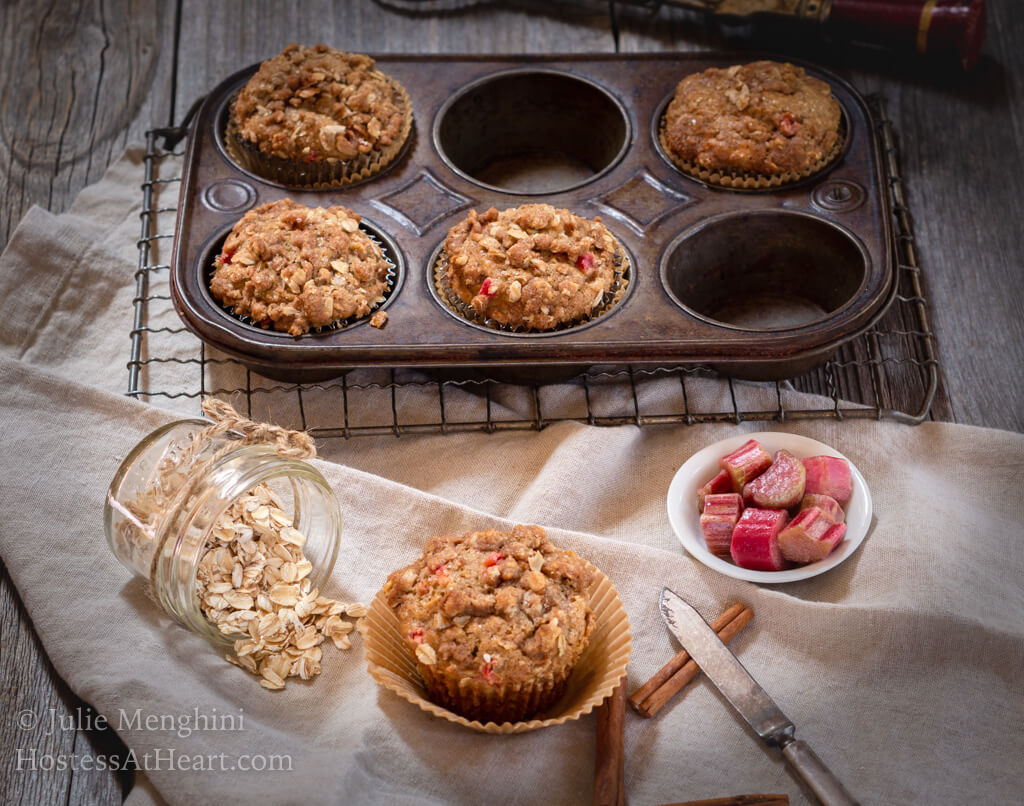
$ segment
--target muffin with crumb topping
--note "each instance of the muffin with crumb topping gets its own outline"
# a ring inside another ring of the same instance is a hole
[[[768,187],[796,180],[820,169],[837,156],[842,143],[842,112],[827,83],[807,74],[804,69],[785,62],[758,61],[748,64],[709,69],[682,78],[666,110],[660,135],[663,150],[682,171],[711,183],[739,187]]]
[[[489,530],[429,539],[420,559],[390,574],[382,593],[397,618],[408,650],[415,659],[429,699],[469,719],[497,723],[524,720],[554,704],[564,693],[571,673],[586,646],[595,622],[587,592],[593,580],[592,568],[572,552],[555,549],[541,527],[518,525],[510,532]]]
[[[623,248],[599,219],[588,219],[547,204],[533,203],[500,212],[492,208],[481,214],[471,210],[466,218],[450,229],[435,270],[438,287],[453,309],[470,319],[511,330],[544,331],[579,323],[598,315],[614,301],[618,292],[624,288],[627,262]]]
[[[411,131],[412,115],[408,94],[397,81],[376,69],[374,60],[369,56],[342,52],[320,45],[310,48],[291,43],[281,54],[263,63],[233,101],[225,134],[229,152],[242,166],[263,177],[292,186],[341,185],[365,179],[385,169],[396,159]]]
[[[313,330],[368,316],[385,298],[391,283],[391,267],[379,245],[360,229],[360,215],[342,206],[310,208],[286,198],[251,209],[232,229],[214,263],[210,286],[211,295],[236,315],[251,320],[254,324],[300,336]]]

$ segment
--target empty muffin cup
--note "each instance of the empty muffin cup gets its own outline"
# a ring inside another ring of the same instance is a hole
[[[855,298],[867,278],[870,259],[864,248],[849,232],[828,221],[806,214],[775,209],[712,217],[678,236],[667,248],[661,261],[661,279],[667,293],[679,306],[701,318],[724,327],[758,331],[775,331],[803,327],[829,318]]]
[[[449,167],[464,177],[487,188],[517,194],[554,193],[572,189],[595,179],[619,161],[630,143],[630,127],[626,110],[612,95],[592,81],[554,70],[516,70],[489,76],[470,85],[443,106],[434,125],[434,140],[437,151]]]

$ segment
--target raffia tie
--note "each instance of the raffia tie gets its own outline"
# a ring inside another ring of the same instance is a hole
[[[267,423],[259,423],[241,416],[229,403],[209,396],[202,401],[202,410],[210,419],[214,420],[214,424],[201,432],[203,438],[209,438],[229,431],[233,431],[242,435],[241,443],[247,445],[264,443],[273,445],[277,453],[284,457],[304,459],[313,458],[317,455],[314,440],[304,431],[294,431]]]

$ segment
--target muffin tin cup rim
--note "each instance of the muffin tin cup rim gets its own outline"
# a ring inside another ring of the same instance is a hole
[[[658,257],[658,277],[662,290],[672,303],[684,313],[712,327],[740,333],[763,333],[778,337],[791,333],[795,335],[806,329],[817,328],[827,322],[839,322],[863,293],[871,278],[873,262],[861,239],[846,227],[828,218],[805,211],[782,208],[724,212],[699,220],[677,234],[664,248]],[[832,228],[845,237],[861,256],[864,266],[864,274],[856,290],[844,303],[834,310],[795,325],[759,328],[728,323],[700,313],[685,303],[671,290],[667,276],[669,258],[686,241],[710,227],[739,216],[780,217],[793,216],[813,221]]]
[[[564,68],[530,64],[526,64],[499,70],[477,78],[462,86],[438,108],[431,123],[431,143],[436,153],[444,165],[461,179],[486,191],[518,197],[547,197],[576,191],[606,176],[625,158],[633,141],[634,124],[628,109],[611,89],[595,79]],[[615,156],[602,168],[586,179],[558,189],[540,191],[523,191],[492,185],[475,178],[456,166],[448,156],[440,141],[440,129],[446,116],[458,101],[474,90],[489,83],[505,78],[539,73],[571,79],[590,86],[600,92],[610,100],[620,115],[625,125],[622,144]]]

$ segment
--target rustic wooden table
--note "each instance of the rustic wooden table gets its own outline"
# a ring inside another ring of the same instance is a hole
[[[846,77],[860,92],[883,95],[901,145],[904,176],[942,376],[931,414],[934,419],[1024,431],[1024,319],[1017,295],[1024,279],[1024,151],[1024,105],[1019,77],[1024,71],[1024,20],[1005,0],[988,0],[987,44],[974,71],[913,56],[856,46],[812,28],[797,28],[781,23],[726,27],[695,12],[596,0],[381,0],[206,3],[195,0],[108,0],[102,2],[59,0],[45,6],[26,0],[0,3],[0,166],[0,247],[6,244],[22,215],[35,203],[60,213],[83,187],[97,180],[127,144],[142,141],[145,130],[178,121],[193,101],[235,70],[277,53],[289,42],[325,43],[340,49],[373,53],[599,53],[717,49],[764,50],[819,63]],[[49,664],[5,569],[0,582],[0,702],[0,803],[107,803],[120,801],[132,784],[130,777],[106,771],[18,771],[18,713],[28,710],[86,724],[89,707],[68,690]],[[112,731],[56,730],[38,754],[114,753]]]

